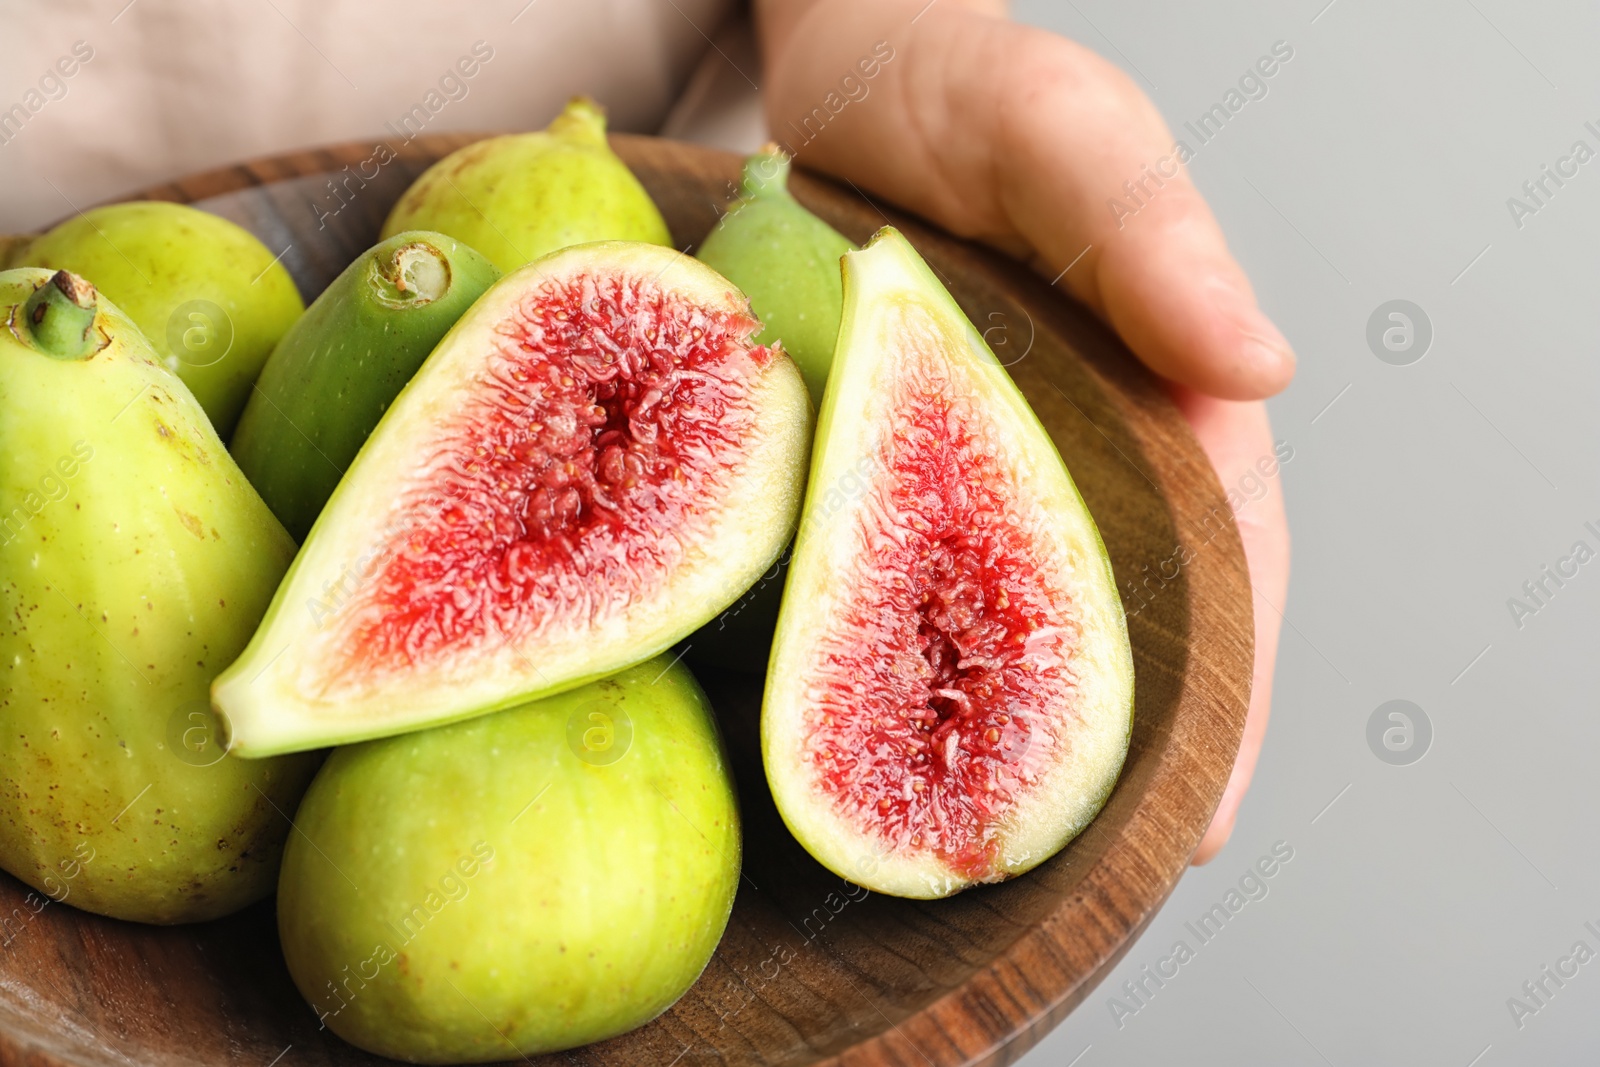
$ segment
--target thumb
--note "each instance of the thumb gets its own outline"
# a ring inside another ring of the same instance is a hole
[[[790,25],[782,48],[773,47],[768,104],[774,130],[799,130],[836,87],[830,79],[870,42],[880,41],[888,57],[871,92],[798,148],[806,163],[847,179],[864,192],[881,194],[955,232],[1021,255],[1103,316],[1138,356],[1159,375],[1204,394],[1232,400],[1259,399],[1283,389],[1294,371],[1294,357],[1285,339],[1257,308],[1253,294],[1202,197],[1188,179],[1166,126],[1150,101],[1120,70],[1070,40],[956,5],[929,5],[921,0],[819,0]]]
[[[1255,400],[1281,391],[1294,373],[1295,358],[1286,339],[1258,308],[1251,286],[1232,256],[1208,207],[1186,177],[1181,176],[1156,193],[1141,212],[1118,229],[1107,226],[1092,233],[1099,240],[1100,254],[1093,262],[1092,301],[1143,362],[1160,375],[1203,394],[1227,400]]]
[[[1231,400],[1260,399],[1280,391],[1291,379],[1296,361],[1288,342],[1258,307],[1248,279],[1230,253],[1220,227],[1182,165],[1188,150],[1179,149],[1150,100],[1118,69],[1071,41],[1026,31],[1025,61],[1011,64],[1004,94],[1013,98],[1031,84],[1033,91],[1005,110],[1008,119],[997,127],[999,153],[1020,163],[1005,169],[1000,202],[1011,225],[1032,247],[1038,266],[1102,315],[1142,361],[1161,376],[1206,395]]]

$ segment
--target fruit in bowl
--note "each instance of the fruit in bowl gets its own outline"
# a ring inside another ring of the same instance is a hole
[[[702,972],[726,925],[739,879],[739,817],[731,778],[710,707],[688,669],[664,656],[569,692],[469,721],[337,749],[319,774],[297,816],[298,833],[285,855],[277,907],[284,951],[296,983],[325,1025],[362,1048],[414,1063],[494,1062],[572,1047],[618,1035],[649,1021],[679,998]]]
[[[757,323],[739,292],[709,268],[672,250],[642,243],[606,242],[560,250],[504,277],[454,326],[383,417],[319,517],[254,639],[212,687],[234,751],[257,756],[366,739],[494,711],[605,676],[664,650],[726,606],[771,565],[792,533],[802,485],[812,415],[801,375],[782,350],[753,344]]]
[[[1005,370],[923,260],[898,232],[886,228],[862,251],[845,254],[843,323],[820,417],[808,491],[786,584],[763,701],[762,746],[768,780],[785,823],[813,856],[836,873],[879,892],[929,899],[1020,874],[1053,855],[1099,812],[1120,773],[1132,728],[1133,667],[1121,605],[1101,538],[1056,449]]]
[[[502,272],[509,272],[562,247],[605,240],[633,241],[671,245],[671,236],[659,210],[636,178],[607,145],[604,111],[590,98],[578,97],[543,131],[504,135],[475,142],[438,161],[411,185],[390,212],[381,233],[385,240],[407,230],[438,230],[484,253]]]
[[[305,310],[295,284],[275,253],[249,232],[229,221],[186,205],[155,201],[138,201],[89,209],[12,251],[11,265],[68,270],[86,279],[124,311],[172,373],[186,384],[223,438],[231,433],[258,374],[277,342]]]
[[[156,924],[198,921],[228,914],[270,893],[291,812],[318,761],[307,754],[260,762],[225,758],[206,694],[211,678],[244,648],[294,552],[293,543],[240,473],[191,394],[165,367],[131,320],[80,277],[27,267],[0,273],[0,316],[13,327],[0,332],[0,445],[6,457],[0,500],[15,501],[0,537],[0,660],[8,666],[0,693],[8,728],[0,738],[0,866],[32,886],[89,911]]]
[[[698,258],[733,282],[750,298],[752,310],[764,325],[757,339],[763,343],[781,342],[800,368],[815,406],[820,406],[839,331],[843,300],[840,266],[842,257],[856,246],[821,219],[804,208],[788,189],[791,162],[782,149],[770,144],[744,162],[739,196],[696,252]]]

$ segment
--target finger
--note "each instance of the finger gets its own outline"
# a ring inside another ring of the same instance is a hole
[[[1150,101],[1116,68],[1064,38],[955,7],[907,0],[820,0],[794,24],[788,41],[774,49],[767,104],[774,131],[805,163],[844,177],[867,193],[885,196],[953,231],[1023,255],[1106,318],[1141,359],[1164,377],[1208,394],[1233,399],[1258,399],[1282,389],[1292,375],[1295,361],[1288,343],[1260,310],[1209,209],[1175,157],[1173,139]],[[877,40],[894,51],[863,98],[819,122],[819,101],[839,101],[835,76]]]
[[[1219,225],[1182,165],[1181,154],[1152,104],[1121,71],[1073,43],[1047,36],[1034,39],[1010,68],[1008,95],[1030,84],[1045,86],[1031,106],[1009,108],[999,131],[1001,152],[1018,163],[1004,169],[1003,205],[1007,216],[1028,240],[1045,272],[1065,271],[1060,282],[1103,315],[1141,359],[1161,376],[1209,395],[1236,400],[1258,399],[1281,390],[1293,375],[1295,359],[1287,341],[1260,310],[1248,280],[1229,251]],[[1049,72],[1071,65],[1074,76],[1051,78]]]
[[[1250,574],[1254,611],[1255,659],[1251,697],[1239,753],[1219,806],[1192,862],[1199,864],[1210,861],[1228,840],[1260,754],[1270,712],[1273,676],[1289,570],[1289,540],[1279,468],[1292,456],[1292,448],[1274,443],[1264,404],[1222,401],[1178,386],[1171,391],[1232,500]]]
[[[1170,185],[1121,231],[1107,228],[1099,233],[1103,253],[1094,264],[1094,286],[1104,316],[1140,358],[1157,373],[1210,396],[1233,400],[1253,400],[1282,391],[1294,373],[1295,359],[1286,340],[1258,308],[1250,284],[1229,253],[1221,233],[1199,193],[1186,180]]]

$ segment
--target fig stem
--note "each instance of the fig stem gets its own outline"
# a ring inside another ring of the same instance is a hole
[[[87,359],[103,346],[96,344],[92,334],[97,312],[97,292],[87,280],[61,269],[32,293],[22,306],[12,327],[31,347],[58,360],[70,361]]]
[[[414,241],[395,249],[387,256],[374,261],[374,286],[381,301],[392,308],[421,307],[440,299],[450,290],[451,270],[449,260],[442,251],[425,241]]]
[[[570,99],[562,112],[547,127],[547,133],[595,143],[605,143],[606,123],[606,114],[602,106],[590,97],[580,95]]]
[[[762,150],[748,159],[743,168],[741,182],[741,196],[748,198],[770,195],[788,195],[788,182],[791,166],[790,156],[775,143],[768,143]]]

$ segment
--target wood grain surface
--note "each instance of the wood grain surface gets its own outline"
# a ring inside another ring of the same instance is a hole
[[[857,242],[889,221],[902,228],[946,282],[1020,385],[1055,440],[1104,535],[1127,606],[1137,674],[1135,724],[1128,762],[1109,804],[1088,830],[1052,860],[1019,879],[933,903],[851,895],[791,839],[771,804],[757,752],[760,679],[702,672],[732,749],[745,816],[746,870],[730,926],[706,972],[678,1005],[634,1034],[542,1059],[567,1064],[954,1067],[1009,1064],[1076,1006],[1142,930],[1185,869],[1227,781],[1245,720],[1253,653],[1250,585],[1232,515],[1206,459],[1159,385],[1090,314],[1028,271],[846,189],[797,173],[792,184],[800,199]],[[28,899],[24,886],[0,874],[0,1065],[319,1067],[377,1062],[326,1031],[292,986],[279,952],[270,900],[228,920],[185,928],[143,928]],[[294,154],[197,176],[149,190],[147,197],[193,202],[246,225],[281,255],[308,300],[372,242],[392,201],[427,164],[474,137],[421,136],[380,167],[372,144]],[[620,136],[613,143],[662,207],[679,247],[692,250],[732,198],[739,165],[735,156],[654,139]],[[1169,579],[1160,567],[1181,543],[1194,558]]]

